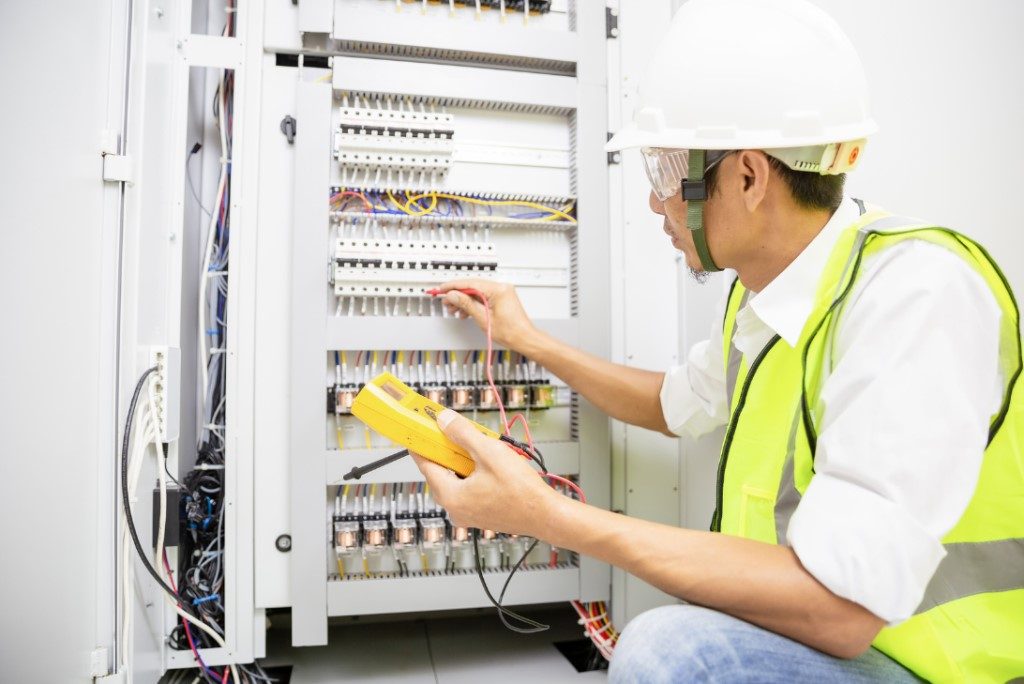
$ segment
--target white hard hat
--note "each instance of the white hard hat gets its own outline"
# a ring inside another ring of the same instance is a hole
[[[862,65],[850,41],[831,17],[805,0],[688,0],[675,15],[640,84],[633,122],[617,133],[607,145],[608,152],[637,147],[718,150],[800,148],[861,140],[878,129],[868,112],[868,94]],[[785,163],[821,159],[821,150],[794,151]],[[802,170],[823,170],[805,166]]]

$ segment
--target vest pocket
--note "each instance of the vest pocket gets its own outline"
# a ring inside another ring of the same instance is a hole
[[[740,536],[769,543],[777,543],[774,512],[776,493],[747,484],[742,484],[742,497],[740,507]]]

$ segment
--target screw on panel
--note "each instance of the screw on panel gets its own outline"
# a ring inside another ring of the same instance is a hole
[[[275,542],[276,549],[280,552],[285,553],[290,551],[292,546],[292,541],[289,534],[283,534],[278,536]]]

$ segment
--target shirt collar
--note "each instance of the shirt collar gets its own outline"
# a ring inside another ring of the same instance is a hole
[[[759,319],[781,336],[789,345],[795,347],[812,310],[818,284],[821,274],[842,231],[857,220],[860,213],[857,205],[851,198],[845,198],[819,233],[791,263],[759,293],[751,297],[748,304]]]

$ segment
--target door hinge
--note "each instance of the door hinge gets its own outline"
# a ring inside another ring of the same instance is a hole
[[[619,164],[621,161],[621,151],[608,151],[607,154],[607,163],[610,165],[615,164]],[[606,139],[606,142],[611,140],[614,134],[608,131]]]
[[[618,10],[611,7],[606,7],[606,38],[617,38],[619,34],[618,21]]]
[[[133,182],[133,161],[131,157],[127,155],[109,154],[103,154],[103,170],[102,175],[104,181],[129,183]]]

